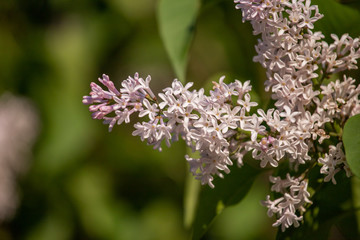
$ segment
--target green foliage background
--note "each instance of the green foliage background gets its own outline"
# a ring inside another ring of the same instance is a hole
[[[183,157],[186,151],[183,142],[174,143],[171,149],[165,147],[161,154],[131,135],[132,125],[115,127],[111,134],[100,121],[92,120],[86,106],[81,103],[82,97],[90,92],[89,84],[105,72],[119,86],[120,81],[138,71],[141,76],[152,75],[152,88],[157,92],[168,86],[176,76],[173,69],[174,59],[168,56],[158,30],[157,13],[158,1],[152,0],[1,0],[0,5],[0,93],[10,92],[30,98],[39,110],[41,121],[41,131],[35,146],[28,171],[18,179],[18,190],[21,202],[14,218],[2,224],[0,228],[0,239],[56,240],[71,239],[102,239],[189,239],[191,233],[183,224],[184,200],[187,166]],[[251,25],[241,23],[241,12],[234,9],[232,0],[202,0],[199,9],[196,23],[188,57],[184,54],[179,64],[187,69],[180,78],[195,82],[195,87],[208,87],[208,83],[226,74],[228,80],[238,79],[243,80],[251,79],[255,90],[254,97],[265,105],[270,96],[263,92],[264,71],[260,65],[252,63],[256,38],[252,35]],[[203,239],[274,239],[276,229],[271,228],[272,219],[268,219],[265,209],[259,203],[268,192],[267,176],[263,174],[258,178],[241,204],[227,208],[216,220]],[[348,31],[354,38],[360,35],[358,1],[346,1],[345,10],[339,7],[334,0],[314,0],[326,17],[319,22],[319,27],[327,37],[333,32],[340,34]],[[355,77],[359,78],[359,72],[351,72]]]

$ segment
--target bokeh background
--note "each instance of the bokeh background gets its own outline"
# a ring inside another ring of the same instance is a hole
[[[174,240],[189,239],[191,233],[183,225],[184,193],[187,176],[187,166],[184,157],[186,150],[182,142],[174,143],[171,149],[166,148],[160,153],[131,135],[133,128],[131,124],[118,126],[110,133],[100,121],[92,120],[87,106],[81,104],[82,97],[90,92],[89,84],[105,72],[119,87],[120,81],[137,72],[144,77],[151,75],[154,92],[158,92],[169,85],[176,76],[159,35],[156,17],[157,0],[0,0],[0,94],[10,94],[28,99],[36,110],[39,120],[37,138],[33,145],[29,146],[31,154],[22,155],[23,164],[27,168],[16,177],[17,210],[13,216],[3,220],[0,229],[0,239],[56,240],[75,239],[91,240],[134,239]],[[242,23],[240,12],[234,9],[233,1],[217,0],[204,0],[200,11],[194,40],[190,52],[187,80],[195,82],[195,88],[201,87],[225,74],[229,80],[237,79],[244,80],[251,79],[255,89],[254,98],[265,103],[269,96],[261,90],[265,74],[261,66],[252,63],[256,38],[251,35],[251,25]],[[266,209],[259,204],[267,193],[266,176],[262,176],[255,183],[245,200],[236,207],[227,208],[203,239],[274,239],[275,230],[271,226],[272,220],[266,217]],[[326,35],[331,32],[333,21],[324,19],[322,25]],[[359,27],[353,29],[354,37],[360,35]],[[26,132],[14,133],[26,139]],[[17,145],[15,140],[6,148]],[[0,148],[0,155],[5,149],[3,144]]]

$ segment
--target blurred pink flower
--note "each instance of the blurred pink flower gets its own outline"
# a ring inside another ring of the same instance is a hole
[[[39,130],[39,119],[36,111],[34,107],[26,98],[16,97],[10,94],[5,94],[0,97],[0,180],[0,222],[10,218],[14,215],[18,201],[18,196],[16,190],[16,178],[18,174],[23,173],[28,165],[28,161],[31,155],[31,149]]]

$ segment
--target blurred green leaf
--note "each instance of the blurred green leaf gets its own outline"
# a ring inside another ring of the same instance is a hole
[[[39,86],[39,97],[47,100],[41,102],[41,106],[45,119],[43,140],[37,156],[36,168],[50,176],[56,176],[67,171],[69,166],[74,166],[80,159],[79,157],[85,155],[90,145],[94,141],[95,131],[94,127],[95,122],[91,120],[87,107],[82,104],[81,98],[88,90],[88,83],[94,69],[93,54],[86,38],[88,32],[83,31],[82,24],[79,20],[72,19],[47,34],[46,43],[47,49],[51,58],[52,67],[54,70],[51,75],[47,76],[47,81]]]
[[[357,37],[359,34],[360,26],[359,28],[360,16],[360,12],[355,9],[343,4],[341,4],[334,0],[313,0],[312,3],[318,5],[320,12],[324,15],[323,19],[319,20],[315,25],[316,30],[321,30],[324,34],[327,39],[329,39],[331,33],[335,33],[333,34],[341,35],[348,32],[350,36]]]
[[[193,239],[200,239],[207,230],[217,215],[218,216],[224,208],[238,203],[244,198],[250,189],[253,182],[260,171],[245,164],[245,165],[240,168],[236,166],[231,167],[231,173],[223,179],[218,178],[213,181],[215,186],[214,190],[207,186],[204,186],[201,191],[198,203],[198,208],[193,227]]]
[[[236,240],[243,239],[259,239],[263,240],[270,239],[275,239],[277,229],[271,226],[275,219],[267,217],[266,212],[267,208],[261,205],[260,201],[265,199],[265,197],[269,192],[268,176],[258,176],[244,199],[242,199],[240,204],[226,208],[216,220],[216,222],[206,234],[205,238],[216,239]]]
[[[346,123],[344,127],[343,138],[346,156],[347,161],[351,170],[356,176],[360,177],[360,157],[359,159],[360,153],[360,130],[359,132],[360,126],[360,114],[350,118]]]
[[[90,235],[98,238],[99,239],[111,239],[112,234],[115,232],[118,222],[116,216],[118,210],[112,200],[111,195],[112,183],[107,172],[95,165],[93,166],[89,165],[81,169],[70,178],[67,184],[68,191],[74,202],[77,210],[79,211],[80,219],[86,230]]]
[[[63,218],[65,217],[60,215],[62,214],[52,212],[48,214],[46,218],[28,234],[25,239],[28,240],[48,240],[46,239],[61,240],[70,239],[72,233],[71,224],[69,223],[69,219]]]
[[[180,218],[181,213],[180,209],[177,209],[177,206],[170,201],[163,199],[157,199],[147,204],[146,208],[142,210],[141,214],[142,232],[142,236],[138,239],[145,240],[182,240],[187,239],[186,233],[182,231],[181,216]]]
[[[160,34],[164,43],[166,50],[167,51],[176,74],[180,81],[185,82],[186,69],[188,58],[188,52],[195,28],[195,23],[198,11],[200,7],[200,0],[184,0],[180,1],[176,0],[160,0],[158,7],[158,18]]]

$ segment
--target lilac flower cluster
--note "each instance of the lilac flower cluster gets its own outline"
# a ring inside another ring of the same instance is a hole
[[[268,208],[267,214],[270,218],[275,214],[280,218],[272,225],[276,227],[281,226],[282,231],[283,231],[292,225],[296,227],[300,226],[299,221],[302,221],[303,217],[295,215],[297,210],[301,213],[306,211],[304,205],[313,203],[309,200],[310,194],[307,190],[308,184],[306,180],[302,180],[299,178],[295,178],[287,174],[285,179],[281,179],[280,177],[270,177],[270,182],[273,184],[270,190],[281,194],[284,196],[272,201],[270,199],[270,195],[267,196],[266,201],[262,201],[262,204]]]
[[[336,146],[332,145],[329,146],[329,154],[325,153],[324,157],[318,159],[318,161],[322,166],[320,170],[320,173],[328,175],[324,178],[325,183],[331,180],[333,184],[336,184],[335,175],[338,172],[343,168],[346,172],[346,174],[349,178],[352,174],[351,171],[345,159],[345,156],[342,150],[342,142],[339,142]]]
[[[234,164],[230,159],[230,143],[234,144],[234,138],[239,135],[242,129],[249,131],[252,141],[256,141],[258,134],[265,134],[265,126],[260,126],[261,120],[255,115],[249,116],[250,109],[258,104],[251,101],[249,93],[252,89],[248,81],[243,84],[239,81],[225,85],[223,76],[218,83],[214,83],[214,88],[207,97],[203,89],[190,91],[191,83],[184,85],[175,79],[171,87],[164,89],[163,93],[159,93],[159,102],[149,87],[150,75],[145,80],[136,75],[122,82],[122,88],[118,91],[106,75],[98,79],[108,89],[104,90],[95,83],[91,83],[92,91],[89,96],[84,96],[83,104],[91,104],[89,108],[94,119],[104,119],[104,123],[109,125],[110,132],[115,123],[120,124],[124,121],[129,122],[131,113],[137,112],[140,117],[146,117],[148,121],[139,122],[135,124],[134,136],[140,136],[141,140],[146,140],[148,144],[161,151],[161,144],[164,140],[168,147],[180,137],[195,151],[200,152],[200,159],[185,157],[190,165],[190,171],[204,184],[214,187],[212,183],[213,175],[223,176],[222,171],[229,173],[228,166]]]
[[[331,135],[335,135],[334,141],[339,142],[336,147],[332,145],[328,146],[329,154],[319,158],[318,162],[322,167],[320,172],[326,175],[324,181],[331,181],[336,184],[334,175],[344,168],[348,177],[351,173],[342,150],[341,135],[335,128],[341,128],[350,116],[360,113],[359,95],[360,87],[355,85],[355,80],[349,77],[343,76],[343,81],[338,80],[325,84],[324,80],[332,74],[356,68],[357,60],[360,56],[360,43],[358,38],[353,39],[347,33],[340,37],[332,34],[334,42],[330,44],[322,40],[325,36],[320,32],[313,32],[314,23],[323,17],[316,5],[311,5],[311,0],[235,0],[236,8],[242,10],[243,16],[243,21],[250,21],[254,29],[254,35],[262,34],[255,49],[258,54],[253,60],[260,63],[267,71],[267,80],[265,84],[265,89],[273,93],[272,97],[275,102],[276,110],[271,109],[266,113],[261,110],[257,110],[271,129],[269,135],[272,136],[272,140],[279,143],[276,148],[278,152],[274,160],[273,150],[253,146],[247,147],[252,151],[255,159],[261,156],[261,162],[269,162],[271,166],[277,167],[277,161],[284,157],[294,164],[296,170],[298,165],[313,161],[325,146],[320,146],[325,139],[329,139]],[[301,219],[292,211],[276,210],[279,220],[273,225],[277,226],[281,225],[283,231],[291,225],[298,226],[297,221]],[[295,185],[288,181],[290,188]],[[272,206],[266,203],[267,208]]]
[[[192,150],[199,153],[199,158],[185,156],[190,166],[190,172],[204,184],[214,187],[212,182],[215,175],[223,178],[223,173],[230,173],[229,167],[235,160],[241,168],[244,155],[249,151],[253,158],[260,161],[260,167],[277,167],[280,161],[288,160],[296,173],[300,165],[313,166],[317,164],[322,166],[320,172],[325,175],[324,182],[331,181],[336,185],[335,174],[344,168],[348,177],[352,175],[342,150],[341,133],[337,129],[341,129],[348,118],[360,112],[360,104],[359,100],[360,86],[355,86],[355,80],[344,75],[343,80],[327,81],[329,75],[356,68],[357,60],[360,56],[360,43],[358,38],[353,39],[347,33],[340,37],[331,35],[335,42],[329,44],[322,40],[325,36],[320,32],[313,32],[314,23],[322,17],[317,6],[311,5],[311,0],[235,0],[236,8],[242,9],[243,21],[250,21],[254,29],[254,35],[262,35],[256,47],[257,55],[253,58],[267,70],[266,90],[271,91],[275,107],[267,110],[257,109],[256,114],[252,109],[258,105],[250,97],[251,86],[249,80],[243,83],[237,80],[226,85],[222,76],[218,83],[213,82],[213,90],[206,95],[204,89],[190,90],[192,83],[183,84],[177,80],[156,97],[149,86],[150,75],[145,80],[137,74],[121,82],[122,87],[118,90],[105,74],[99,80],[106,88],[105,90],[95,83],[91,83],[92,92],[83,98],[83,103],[88,105],[94,119],[102,119],[111,132],[114,124],[129,123],[131,114],[136,113],[147,120],[135,124],[134,136],[138,136],[159,151],[163,141],[169,146],[181,137]],[[271,189],[283,196],[273,201],[269,197],[263,203],[268,209],[268,216],[276,215],[278,219],[273,226],[281,226],[283,231],[290,226],[299,226],[306,204],[310,204],[306,174],[300,172],[295,176],[288,175],[284,180],[278,177],[270,177],[270,181],[274,184]],[[328,138],[335,146],[324,142]],[[324,152],[329,148],[329,153]]]

